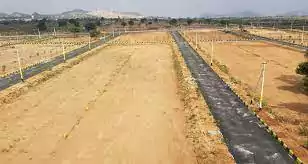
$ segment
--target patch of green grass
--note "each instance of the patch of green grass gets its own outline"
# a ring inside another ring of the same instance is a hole
[[[304,148],[308,149],[308,140],[307,138],[303,145]]]

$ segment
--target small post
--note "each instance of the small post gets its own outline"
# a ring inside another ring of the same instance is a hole
[[[56,30],[54,26],[54,36],[56,36]]]
[[[302,40],[301,42],[303,45],[304,41],[304,34],[305,26],[303,26],[302,36]]]
[[[113,27],[113,37],[115,37],[115,31]]]
[[[263,66],[262,69],[262,79],[261,90],[260,99],[259,106],[259,110],[262,110],[263,106],[262,102],[263,103],[264,86],[265,78],[265,67],[267,63],[265,62],[263,62],[262,65]]]
[[[214,40],[212,40],[211,53],[211,58],[210,63],[212,67],[213,63],[212,65],[213,62],[214,52]]]
[[[198,42],[197,44],[198,40],[197,31],[196,33],[196,51],[198,47],[197,46]]]
[[[63,41],[62,44],[62,51],[64,62],[66,61],[65,47],[64,46]]]
[[[41,37],[39,28],[38,30],[39,40]]]
[[[22,82],[24,82],[24,78],[21,65],[21,62],[18,49],[16,50],[18,62],[19,66],[20,76]]]
[[[91,37],[89,32],[89,37],[88,44],[90,50],[91,48]]]

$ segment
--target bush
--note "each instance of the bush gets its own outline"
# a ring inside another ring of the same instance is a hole
[[[308,91],[308,62],[304,62],[300,63],[296,69],[296,73],[302,75],[306,76],[304,77],[303,80],[304,89]]]
[[[121,24],[124,28],[127,24],[127,23],[123,21],[122,23],[121,21]]]
[[[169,22],[169,24],[174,26],[177,25],[177,19],[171,19]]]
[[[95,23],[86,23],[84,27],[85,27],[86,30],[90,32],[91,31],[96,30],[97,27]]]
[[[305,125],[300,125],[299,128],[299,134],[303,136],[308,136],[308,125],[307,124]]]
[[[90,30],[90,37],[98,37],[100,34],[100,32],[96,30],[92,30],[91,32]]]
[[[308,149],[308,138],[304,143],[303,147],[307,149]]]
[[[308,62],[304,62],[300,63],[296,69],[296,73],[301,75],[305,75],[308,76]]]
[[[6,70],[6,65],[2,65],[2,72],[4,73]]]
[[[131,26],[135,25],[134,24],[134,21],[133,20],[129,20],[128,24]]]

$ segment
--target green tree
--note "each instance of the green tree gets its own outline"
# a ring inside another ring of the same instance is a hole
[[[141,20],[140,18],[140,23],[144,24],[147,20],[146,18],[142,18]]]
[[[190,26],[193,22],[193,20],[189,18],[188,17],[187,22],[188,26]]]
[[[74,25],[75,26],[80,26],[79,22],[75,19],[69,19],[68,23],[69,21],[69,23]]]
[[[134,24],[134,21],[133,20],[129,20],[128,24],[131,26],[135,25]]]
[[[169,22],[169,24],[174,26],[177,25],[178,20],[177,22],[177,20],[173,18],[173,20],[172,18]]]
[[[37,28],[41,31],[46,31],[47,29],[46,21],[48,20],[45,19],[43,19],[39,21],[37,25]]]
[[[73,33],[77,33],[82,31],[83,30],[79,27],[73,26],[69,28],[69,31]]]
[[[87,22],[84,26],[87,32],[88,30],[88,32],[91,31],[96,30],[97,26],[95,23],[89,22],[88,24]]]
[[[65,20],[59,20],[58,23],[59,28],[60,27],[64,27],[67,26],[67,21]]]
[[[124,28],[127,24],[127,23],[123,21],[122,23],[121,21],[121,24]]]

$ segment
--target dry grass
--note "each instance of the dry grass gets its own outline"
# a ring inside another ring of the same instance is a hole
[[[184,104],[186,121],[186,136],[192,144],[194,151],[196,154],[198,163],[235,163],[225,144],[222,136],[219,132],[217,135],[213,135],[209,134],[209,131],[219,131],[214,119],[206,103],[201,94],[195,81],[192,77],[184,61],[175,44],[172,44],[171,47],[173,50],[173,54],[174,68],[176,72],[178,81],[179,93],[181,99]]]

